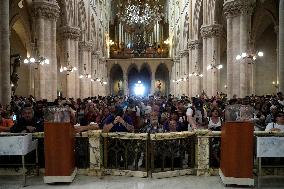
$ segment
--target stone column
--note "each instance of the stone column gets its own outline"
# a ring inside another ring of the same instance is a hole
[[[155,71],[152,71],[151,76],[151,95],[154,95],[155,93]]]
[[[76,64],[77,55],[76,50],[76,43],[78,43],[78,41],[80,34],[80,29],[77,27],[68,26],[64,26],[59,29],[62,41],[63,46],[62,59],[61,66],[67,66],[68,63],[70,66],[78,68]],[[62,77],[66,79],[66,89],[65,93],[66,97],[71,98],[76,98],[76,80],[78,80],[78,74],[75,73],[79,70],[71,72],[63,73],[61,74],[67,74]],[[67,57],[67,53],[68,55],[70,57]]]
[[[213,25],[202,26],[201,29],[201,36],[203,37],[203,41],[206,45],[203,49],[203,55],[204,59],[203,66],[204,81],[203,84],[207,87],[205,91],[208,95],[209,97],[214,96],[215,96],[220,89],[220,86],[218,86],[218,80],[220,76],[220,72],[217,68],[216,66],[220,64],[220,37],[222,33],[223,29],[222,25],[216,24],[211,24]],[[210,65],[214,66],[213,67],[213,68],[209,70],[208,71],[206,67]]]
[[[230,98],[235,94],[239,97],[243,97],[249,94],[251,90],[250,83],[247,81],[251,79],[252,72],[247,70],[250,68],[247,64],[252,60],[236,61],[236,56],[242,52],[251,53],[247,51],[249,48],[248,46],[249,38],[248,34],[250,29],[250,19],[254,5],[254,1],[238,0],[234,0],[232,1],[226,1],[224,4],[224,11],[227,18],[227,62],[228,66],[227,67],[228,71],[227,74],[228,98]]]
[[[192,72],[197,72],[200,74],[202,60],[201,59],[200,53],[202,46],[201,42],[198,40],[194,40],[189,43],[188,47],[191,53],[191,59],[189,75],[190,74],[194,73]],[[191,95],[189,96],[195,96],[201,93],[201,77],[196,77],[192,75],[189,77],[189,81],[191,85]]]
[[[56,22],[59,15],[59,7],[56,1],[38,0],[34,0],[32,4],[32,15],[35,21],[35,29],[34,27],[35,34],[38,44],[38,51],[39,55],[46,58],[50,61],[49,65],[38,65],[38,73],[39,81],[35,81],[35,93],[37,98],[45,98],[48,100],[54,100],[57,96],[57,69],[56,46]]]
[[[97,77],[97,71],[98,73],[97,65],[97,61],[98,57],[97,59],[98,55],[95,53],[97,52],[92,52],[92,59],[91,70],[93,82],[92,83],[92,87],[91,85],[92,92],[91,96],[97,96],[98,94],[98,82],[96,81]]]
[[[210,137],[206,136],[197,135],[197,149],[196,154],[197,172],[197,176],[208,176],[210,175],[209,162],[210,157],[209,146],[209,138]]]
[[[128,86],[128,80],[127,71],[125,70],[123,70],[123,76],[124,90],[124,94],[125,96],[129,95],[128,92],[129,91]]]
[[[284,1],[282,0],[280,0],[279,9],[279,89],[283,94],[284,90]]]
[[[9,105],[11,100],[11,93],[10,72],[10,38],[9,33],[10,35],[9,20],[9,0],[1,0],[0,3],[0,18],[1,16],[0,23],[0,75],[1,73],[0,80],[0,103],[3,105]]]
[[[279,81],[279,71],[280,73],[279,66],[279,25],[278,25],[274,27],[276,35],[277,35],[277,46],[276,50],[277,60],[277,73],[276,82],[278,85]],[[280,88],[277,88],[277,93],[279,89]]]
[[[80,58],[79,65],[79,74],[85,75],[84,76],[84,77],[80,79],[80,98],[85,98],[90,96],[90,86],[91,81],[90,79],[85,77],[86,74],[91,74],[91,70],[90,68],[91,66],[90,57],[92,49],[92,43],[84,41],[80,41],[82,42],[79,42],[79,60]],[[84,65],[86,69],[85,71],[84,69]]]

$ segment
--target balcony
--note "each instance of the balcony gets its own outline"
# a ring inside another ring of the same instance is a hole
[[[169,49],[168,45],[164,44],[160,45],[153,45],[151,46],[147,44],[135,44],[131,46],[133,47],[123,45],[123,44],[119,46],[116,44],[114,44],[110,46],[110,58],[113,59],[119,59],[138,58],[169,58]]]

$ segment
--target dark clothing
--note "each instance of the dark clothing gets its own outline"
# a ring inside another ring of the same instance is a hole
[[[109,132],[129,132],[126,128],[125,126],[120,123],[116,123]],[[104,125],[112,123],[115,119],[115,116],[111,114],[111,115],[108,116],[105,120]],[[131,125],[133,124],[132,121],[131,117],[129,116],[124,115],[123,117],[124,121]]]
[[[28,132],[30,131],[28,129],[27,131],[27,126],[32,126],[36,128],[34,132],[43,132],[44,130],[44,123],[43,119],[40,119],[34,118],[30,121],[25,120],[24,118],[20,118],[10,129],[10,132],[15,133],[19,133],[25,130]]]

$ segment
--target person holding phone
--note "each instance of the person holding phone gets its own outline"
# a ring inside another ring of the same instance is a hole
[[[28,104],[25,104],[22,110],[22,114],[21,118],[19,118],[15,124],[10,128],[10,132],[15,133],[28,133],[39,132],[43,132],[44,128],[44,123],[43,119],[38,118],[34,116],[34,111],[32,105]]]

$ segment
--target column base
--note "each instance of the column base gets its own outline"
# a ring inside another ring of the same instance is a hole
[[[242,178],[228,177],[224,176],[224,175],[221,169],[219,169],[219,175],[224,185],[241,185],[250,186],[254,186],[254,179],[250,178]]]
[[[77,168],[76,167],[70,176],[44,176],[44,183],[48,183],[47,184],[51,183],[55,183],[57,182],[61,183],[65,183],[72,182],[73,181],[75,177],[77,172]]]

